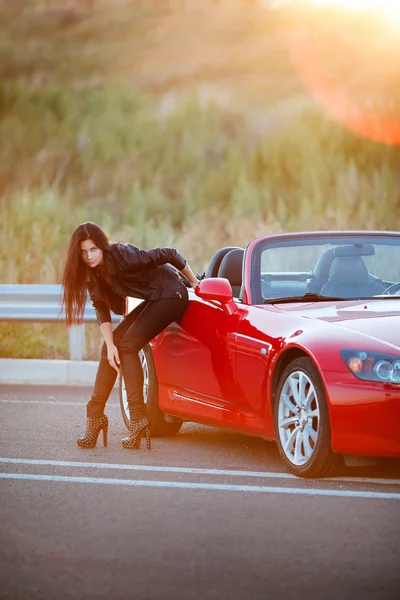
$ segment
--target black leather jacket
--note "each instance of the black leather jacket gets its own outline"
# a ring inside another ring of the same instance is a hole
[[[87,280],[87,288],[91,301],[96,312],[98,324],[111,321],[110,308],[116,315],[123,315],[125,308],[125,298],[129,296],[149,301],[164,298],[181,297],[183,284],[178,274],[170,265],[181,271],[187,265],[186,261],[175,248],[157,248],[147,251],[140,249],[132,244],[112,243],[103,255],[107,273],[111,279],[110,287],[105,283],[95,269],[88,267]]]

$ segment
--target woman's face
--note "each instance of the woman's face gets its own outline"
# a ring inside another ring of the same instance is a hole
[[[103,251],[97,247],[93,240],[89,239],[81,242],[80,244],[81,256],[85,264],[92,268],[103,264]]]

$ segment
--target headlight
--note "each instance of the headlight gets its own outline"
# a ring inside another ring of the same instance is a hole
[[[391,355],[359,350],[341,350],[340,355],[352,373],[357,377],[364,380],[400,384],[400,357]]]

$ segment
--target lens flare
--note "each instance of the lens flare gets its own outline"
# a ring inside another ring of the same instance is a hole
[[[293,23],[287,34],[288,47],[292,61],[305,85],[316,101],[336,120],[362,137],[390,145],[400,145],[400,71],[398,67],[398,58],[400,54],[400,0],[313,0],[312,18]]]
[[[322,6],[323,5],[339,6],[353,10],[376,10],[392,19],[397,19],[400,23],[400,4],[399,0],[314,0],[314,4]]]

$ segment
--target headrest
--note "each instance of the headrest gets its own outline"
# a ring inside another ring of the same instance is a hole
[[[240,286],[242,283],[242,267],[244,250],[239,248],[230,251],[225,255],[221,262],[218,272],[218,277],[222,277],[227,278],[230,282],[232,286]]]
[[[213,277],[217,277],[220,265],[223,258],[229,251],[239,248],[238,246],[227,246],[229,247],[224,247],[216,251],[214,255],[213,255],[207,268],[205,278]]]
[[[361,257],[336,257],[332,263],[329,276],[329,280],[336,283],[360,285],[367,285],[369,281],[368,271],[364,261]]]

